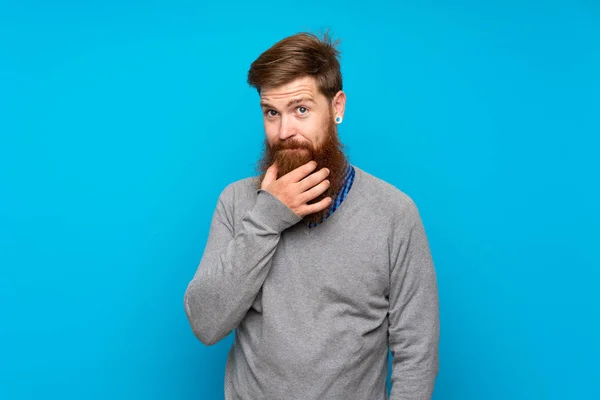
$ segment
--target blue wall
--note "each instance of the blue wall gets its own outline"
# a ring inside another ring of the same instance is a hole
[[[341,43],[347,113],[339,132],[353,164],[396,185],[416,201],[426,226],[438,274],[441,309],[440,370],[433,399],[599,399],[599,368],[598,231],[600,71],[600,6],[598,1],[489,2],[459,1],[370,2],[220,2],[203,5],[199,2],[2,2],[0,10],[0,399],[222,399],[225,358],[233,335],[208,348],[195,339],[184,316],[183,295],[201,257],[217,197],[227,183],[251,175],[264,138],[257,94],[244,83],[250,62],[277,40],[299,31],[331,27]]]

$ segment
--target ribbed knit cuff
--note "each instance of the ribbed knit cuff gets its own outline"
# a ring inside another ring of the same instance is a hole
[[[269,192],[263,189],[257,189],[257,199],[254,207],[252,211],[258,219],[259,219],[269,227],[279,233],[301,221],[303,218],[295,213],[275,196]]]

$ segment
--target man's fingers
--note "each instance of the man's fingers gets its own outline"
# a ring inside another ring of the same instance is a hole
[[[277,179],[277,167],[276,163],[273,163],[267,170],[264,178],[261,184],[261,189],[265,189],[273,182]]]
[[[307,163],[299,167],[288,173],[284,176],[289,178],[294,184],[302,179],[317,167],[316,161],[312,160]]]
[[[326,168],[322,168],[320,171],[315,172],[298,182],[298,186],[301,191],[305,191],[313,187],[324,180],[330,173],[330,170]]]
[[[332,201],[331,197],[325,197],[325,198],[318,202],[313,204],[308,204],[300,210],[302,216],[315,213],[323,210],[328,207],[331,203]]]
[[[306,203],[314,199],[323,193],[329,188],[330,184],[330,180],[323,180],[318,184],[314,186],[310,189],[302,193],[300,196],[301,202]]]

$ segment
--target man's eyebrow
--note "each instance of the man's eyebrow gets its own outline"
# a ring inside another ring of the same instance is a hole
[[[301,103],[304,102],[309,102],[316,103],[312,98],[306,97],[303,97],[299,98],[293,99],[288,102],[287,107],[289,107],[295,104]],[[274,108],[274,107],[270,105],[267,101],[263,100],[262,99],[260,103],[261,107],[267,107]]]

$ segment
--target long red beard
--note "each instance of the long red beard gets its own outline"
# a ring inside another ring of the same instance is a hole
[[[347,159],[343,151],[343,144],[339,142],[336,126],[332,118],[328,118],[329,122],[325,141],[322,145],[315,149],[310,143],[290,141],[279,142],[271,146],[265,138],[262,156],[256,165],[260,172],[260,176],[257,182],[257,189],[259,188],[268,168],[276,161],[278,166],[278,179],[288,173],[312,160],[317,161],[317,166],[313,173],[325,167],[329,169],[331,173],[326,177],[330,182],[329,189],[306,204],[313,204],[328,196],[332,197],[340,191],[346,171]],[[303,221],[308,224],[321,222],[324,216],[328,214],[330,206],[321,211],[304,216]]]

